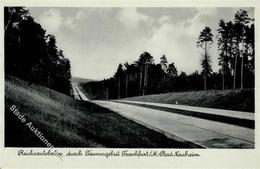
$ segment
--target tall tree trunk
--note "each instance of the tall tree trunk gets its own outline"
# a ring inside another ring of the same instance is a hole
[[[237,56],[238,56],[240,52],[239,51],[239,46],[237,43],[238,50],[238,54],[235,55],[235,62],[234,75],[233,85],[233,89],[237,88],[236,87],[236,81],[237,67]]]
[[[223,66],[222,71],[222,90],[225,90],[225,72],[224,74],[225,71]]]
[[[120,99],[120,90],[121,92],[120,87],[120,77],[118,77],[118,94],[117,98]]]
[[[207,86],[206,85],[207,85],[207,83],[206,80],[208,80],[206,79],[207,73],[206,70],[204,70],[204,90],[207,90]],[[206,60],[207,59],[207,42],[205,42],[205,58],[204,58]],[[204,68],[205,69],[205,68]]]
[[[126,72],[126,78],[125,82],[126,80],[125,84],[126,83],[125,96],[126,97],[128,97],[128,74]]]
[[[225,90],[225,73],[226,69],[225,69],[227,65],[226,59],[228,54],[227,44],[227,40],[225,43],[226,43],[225,46],[225,54],[223,60],[223,66],[222,71],[223,75],[222,80],[223,90]]]
[[[103,80],[102,85],[102,100],[105,100],[106,96],[105,95],[105,85]]]
[[[106,91],[106,100],[110,99],[109,98],[109,88],[107,86]]]
[[[146,85],[145,87],[146,83],[146,65],[144,65],[144,73],[143,84],[142,93],[143,97],[145,95],[145,91]]]
[[[225,54],[223,57],[222,70],[222,90],[225,90]]]
[[[241,60],[242,58],[241,63],[241,87],[239,88],[243,89],[243,74],[244,60],[244,55],[243,57],[244,53],[244,44],[242,40],[242,51]]]
[[[235,65],[234,72],[233,85],[233,89],[237,88],[236,87],[236,73],[237,69],[236,71],[237,67],[237,54],[235,57]]]
[[[140,96],[142,93],[142,82],[143,76],[142,78],[143,73],[142,64],[140,68],[141,69],[140,74],[140,80],[139,84]]]
[[[230,57],[231,59],[233,55],[232,53],[232,49],[233,43],[232,44],[232,39],[231,37],[230,42],[229,55],[229,59]],[[230,60],[230,59],[229,60],[230,65],[231,65]],[[227,87],[230,88],[231,88],[231,86]],[[234,73],[234,68],[233,71]],[[231,68],[232,68],[233,67],[231,67]]]
[[[207,84],[206,79],[206,75],[204,73],[204,90],[207,90]]]
[[[148,82],[148,71],[149,65],[147,63],[146,72],[146,91],[145,92],[147,92]],[[147,93],[145,93],[145,94],[146,94]]]
[[[144,71],[144,82],[143,93],[142,91],[143,97],[146,93],[147,87],[148,73],[148,64],[145,64]]]

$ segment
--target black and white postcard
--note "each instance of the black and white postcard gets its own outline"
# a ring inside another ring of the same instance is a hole
[[[7,1],[1,2],[3,20],[1,24],[1,97],[1,135],[0,168],[56,168],[60,167],[73,168],[242,168],[260,168],[259,137],[259,77],[258,62],[259,50],[259,2],[255,1],[139,1],[104,1]]]

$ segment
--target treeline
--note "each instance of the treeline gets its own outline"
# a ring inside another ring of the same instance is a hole
[[[241,9],[237,11],[234,17],[234,21],[230,21],[226,22],[222,19],[218,22],[219,28],[217,29],[218,35],[217,33],[219,56],[219,65],[221,66],[220,73],[222,77],[222,89],[232,89],[248,87],[253,87],[254,83],[254,67],[255,57],[254,34],[254,19],[249,18],[247,11]],[[208,51],[211,46],[213,42],[212,38],[213,36],[209,27],[205,27],[200,33],[199,38],[197,42],[197,46],[202,49],[203,55],[201,60],[203,79],[204,77],[204,89],[207,90],[207,78],[212,75],[211,60],[211,56],[209,56]]]
[[[197,45],[202,51],[201,64],[202,68],[201,72],[196,71],[188,75],[184,72],[178,72],[174,63],[169,64],[165,55],[160,58],[160,63],[154,63],[153,57],[150,53],[145,52],[140,55],[138,60],[131,64],[127,63],[119,64],[116,72],[113,77],[99,82],[91,82],[84,85],[84,88],[91,94],[93,99],[117,99],[127,97],[170,92],[191,91],[214,89],[220,90],[241,88],[254,88],[254,58],[255,54],[254,39],[254,24],[253,19],[248,17],[248,12],[241,9],[235,13],[234,21],[225,22],[224,20],[219,20],[219,27],[217,30],[218,34],[215,35],[218,40],[219,57],[218,57],[220,68],[218,72],[213,72],[212,69],[211,57],[208,53],[213,42],[213,35],[210,27],[205,27],[200,33],[198,37]]]
[[[124,64],[119,64],[116,72],[114,76],[108,79],[98,82],[90,82],[85,84],[84,87],[92,96],[92,99],[117,99],[127,97],[143,95],[150,94],[154,94],[172,92],[186,91],[203,90],[203,75],[197,71],[194,72],[188,75],[184,72],[179,73],[173,62],[169,64],[165,55],[162,56],[160,63],[156,64],[153,60],[153,56],[147,52],[142,53],[138,60],[131,64],[126,63]],[[213,73],[209,78],[209,82],[208,86],[210,89],[221,88],[221,83],[219,83],[219,79],[221,79],[221,75],[217,73]]]
[[[50,88],[64,93],[69,94],[70,87],[71,71],[70,62],[64,55],[62,50],[58,49],[55,37],[52,35],[46,34],[46,31],[42,28],[40,24],[36,23],[33,18],[30,14],[28,10],[23,7],[4,7],[4,15],[5,47],[5,73],[11,75],[18,77],[31,83],[36,83]]]
[[[255,43],[254,34],[255,30],[254,25],[254,19],[249,17],[247,11],[241,9],[236,12],[233,23],[232,21],[225,22],[222,18],[219,22],[219,28],[217,29],[218,33],[217,37],[218,39],[218,48],[220,52],[219,57],[219,64],[221,67],[220,71],[222,75],[222,88],[224,89],[233,88],[231,89],[239,88],[243,89],[244,87],[248,88],[249,87],[254,87],[254,83],[255,55]],[[228,79],[233,79],[231,81]]]

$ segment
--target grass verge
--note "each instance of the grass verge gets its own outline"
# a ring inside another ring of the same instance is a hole
[[[48,140],[52,144],[56,147],[87,147],[140,148],[189,148],[195,146],[189,143],[185,143],[170,139],[163,135],[125,118],[105,108],[101,107],[89,102],[79,101],[60,93],[38,85],[32,84],[30,85],[26,82],[11,76],[6,76],[5,81],[5,147],[46,147],[35,134],[23,123],[16,116],[10,109],[11,105],[15,105],[19,111],[25,118],[27,122],[30,121]]]
[[[199,91],[193,92],[175,92],[173,93],[159,94],[142,96],[126,98],[126,100],[137,101],[153,102],[162,103],[174,104],[178,103],[178,104],[194,106],[204,107],[215,108],[240,111],[253,112],[255,111],[254,106],[254,89],[244,89],[242,90],[239,89],[235,90],[224,90],[226,91],[218,90]]]

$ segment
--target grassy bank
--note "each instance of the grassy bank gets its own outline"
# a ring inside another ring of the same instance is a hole
[[[246,89],[242,90],[236,89],[238,90],[224,90],[226,91],[218,90],[201,91],[191,92],[176,92],[174,93],[160,94],[143,96],[127,98],[127,100],[139,101],[154,102],[162,103],[177,104],[175,103],[186,105],[206,107],[233,110],[252,112],[254,112],[254,89]]]
[[[25,116],[26,122],[32,122],[33,126],[37,128],[50,143],[57,147],[141,147],[162,147],[160,148],[167,147],[186,148],[192,146],[187,143],[183,143],[170,139],[163,135],[127,119],[107,109],[98,106],[92,103],[88,102],[79,101],[60,93],[41,86],[32,84],[30,85],[26,82],[11,76],[6,76],[5,83],[5,146],[10,147],[46,147],[35,134],[23,123],[22,123],[10,109],[14,104],[21,114]]]

